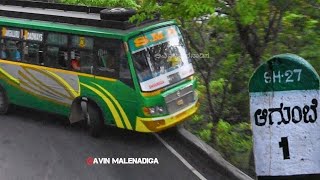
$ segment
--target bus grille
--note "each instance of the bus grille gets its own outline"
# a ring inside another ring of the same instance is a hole
[[[195,94],[192,85],[186,87],[185,88],[175,92],[175,93],[170,94],[164,98],[167,105],[168,112],[171,114],[176,112],[188,106],[194,102],[195,100]]]

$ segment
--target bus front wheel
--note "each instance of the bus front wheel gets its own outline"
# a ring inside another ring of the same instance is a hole
[[[86,121],[88,126],[89,134],[93,137],[98,137],[101,135],[103,128],[103,119],[100,111],[98,107],[95,106],[90,103],[88,103],[87,110],[87,114]]]
[[[6,92],[4,88],[0,86],[0,115],[4,115],[8,113],[9,111],[9,103],[8,98]]]

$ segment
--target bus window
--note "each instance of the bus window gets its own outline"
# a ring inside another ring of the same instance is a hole
[[[152,74],[151,69],[148,62],[148,59],[150,59],[149,54],[146,54],[141,51],[141,52],[136,53],[133,55],[134,61],[134,65],[136,69],[139,81],[142,82],[146,81],[152,78]]]
[[[69,66],[67,66],[69,60],[68,53],[68,36],[64,34],[54,33],[48,33],[46,41],[47,46],[46,51],[47,49],[47,58],[44,63],[46,66],[53,67],[61,68],[65,69]]]
[[[43,66],[43,58],[44,60],[43,53],[43,41],[44,33],[39,31],[29,30],[25,29],[24,31],[23,29],[23,38],[25,42],[23,42],[23,58],[24,62],[35,64],[42,64]]]
[[[1,44],[3,44],[2,48],[3,54],[2,52],[3,57],[6,57],[6,59],[16,61],[21,61],[22,57],[21,51],[22,49],[21,33],[22,31],[21,29],[11,28],[6,27],[2,27],[1,30],[2,31],[1,34],[4,39],[1,42]]]
[[[93,42],[94,44],[93,38],[89,37],[77,36],[72,36],[71,40],[71,44],[73,48],[79,49],[92,50],[93,48]]]
[[[97,75],[100,75],[108,77],[117,77],[119,76],[118,69],[117,71],[119,64],[119,58],[118,53],[114,50],[108,50],[100,48],[97,52],[97,60],[96,65],[97,63],[96,71]]]
[[[70,66],[71,64],[71,69],[73,70],[80,71],[80,56],[78,52],[76,56],[76,51],[74,50],[72,51],[71,52],[71,62]]]
[[[8,52],[7,57],[7,59],[17,61],[21,61],[21,43],[23,42],[19,41],[11,40],[7,40],[5,44],[6,50]]]
[[[120,59],[121,53],[120,55],[121,44],[122,46],[121,41],[108,39],[96,39],[95,42],[94,46],[96,50],[95,52],[96,62],[95,61],[96,68],[95,72],[97,75],[115,78],[119,78]]]
[[[93,70],[93,52],[92,54],[94,40],[90,37],[78,36],[72,36],[71,39],[71,45],[72,49],[70,53],[71,60],[70,62],[71,70],[73,70],[91,74]]]
[[[134,87],[134,85],[132,80],[132,76],[131,76],[129,64],[127,58],[126,53],[124,49],[123,44],[120,49],[120,74],[119,76],[121,81],[128,85],[128,86],[133,87]]]
[[[57,47],[53,46],[48,46],[47,49],[47,57],[44,63],[45,66],[61,68],[67,68],[68,54],[68,52],[66,48]]]
[[[35,43],[31,43],[27,42],[29,43],[25,43],[23,51],[24,55],[24,61],[29,63],[36,64],[43,64],[43,47],[39,44]]]
[[[122,57],[120,60],[120,79],[132,79],[131,76],[129,67],[128,62],[126,58],[127,57]]]
[[[72,36],[71,39],[71,45],[72,49],[70,53],[71,60],[70,63],[71,70],[73,70],[91,74],[93,70],[93,56],[92,52],[93,48],[93,38],[89,37],[79,36]]]
[[[50,67],[59,67],[58,64],[58,60],[59,48],[57,47],[49,47],[51,46],[47,47],[47,56],[44,61],[44,65]]]
[[[65,48],[59,48],[58,58],[58,62],[59,66],[63,68],[67,68],[67,63],[69,58],[68,57],[68,50]]]
[[[0,58],[5,60],[6,59],[7,59],[8,54],[6,46],[4,43],[4,39],[1,39],[0,46],[1,49],[0,54]]]
[[[99,49],[97,52],[98,59],[97,62],[98,67],[102,67],[106,68],[107,66],[107,54],[108,54],[107,50]]]
[[[80,71],[86,73],[92,73],[93,69],[93,56],[92,52],[88,51],[71,50],[71,60],[70,62],[71,70]]]
[[[47,39],[46,43],[49,45],[57,46],[62,47],[67,47],[68,45],[68,36],[64,34],[52,33],[48,33]]]

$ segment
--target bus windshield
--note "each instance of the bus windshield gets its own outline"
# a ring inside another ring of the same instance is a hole
[[[129,43],[132,54],[134,64],[138,77],[142,91],[153,91],[166,86],[178,82],[194,73],[194,70],[190,60],[187,55],[186,49],[181,35],[178,28],[175,26],[170,26],[148,32],[138,36],[130,40],[129,39]]]

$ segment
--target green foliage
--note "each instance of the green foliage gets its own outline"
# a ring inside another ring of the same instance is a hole
[[[212,139],[212,131],[214,127],[213,123],[211,122],[210,122],[206,124],[203,129],[198,132],[198,136],[203,140],[208,143],[210,143]]]
[[[219,93],[220,91],[220,94],[223,90],[225,86],[225,80],[223,78],[219,78],[221,79],[211,81],[209,85],[210,89],[213,93]]]
[[[201,16],[205,14],[212,14],[214,11],[214,1],[212,0],[198,0],[196,1],[192,0],[178,1],[180,0],[164,1],[159,1],[161,2],[154,0],[144,0],[146,1],[142,1],[141,8],[139,8],[142,13],[134,18],[136,19],[141,19],[140,15],[147,17],[154,14],[154,12],[159,12],[165,18],[169,19],[174,18],[172,19],[177,19],[177,17],[182,17],[186,20],[191,20],[195,17],[197,17]]]
[[[254,24],[257,20],[259,18],[259,14],[267,9],[268,4],[268,0],[258,0],[260,1],[252,0],[239,0],[237,3],[236,8],[235,6],[236,10],[235,13],[239,15],[238,17],[240,18],[241,23],[245,25]]]
[[[275,54],[284,53],[288,52],[296,54],[310,61],[310,62],[315,68],[319,73],[320,67],[320,54],[318,53],[320,49],[320,30],[319,32],[320,24],[319,20],[320,14],[316,11],[312,11],[315,7],[307,3],[302,3],[298,3],[292,11],[286,13],[283,18],[282,27],[283,30],[279,33],[278,38],[267,50],[265,54],[266,59]]]
[[[137,8],[138,6],[135,0],[107,0],[109,1],[103,0],[59,0],[59,2],[67,4],[71,4],[84,5],[90,6],[107,7],[126,7]]]
[[[198,123],[203,120],[203,115],[197,114],[195,114],[192,118],[192,123]]]
[[[200,138],[206,142],[210,142],[212,137],[211,138],[212,133],[210,129],[202,129],[204,130],[200,130],[199,133]]]
[[[221,120],[220,120],[217,126],[216,145],[216,147],[219,151],[226,158],[233,164],[242,169],[246,170],[250,169],[249,166],[250,154],[252,147],[251,129],[251,125],[247,123],[243,123],[235,124],[233,125],[225,121]]]

